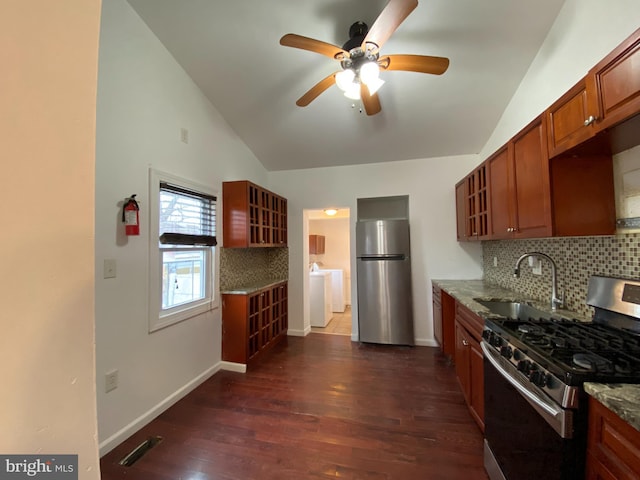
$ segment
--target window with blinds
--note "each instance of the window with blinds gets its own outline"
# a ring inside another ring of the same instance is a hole
[[[162,180],[159,185],[158,226],[162,289],[160,315],[166,315],[207,302],[211,297],[211,262],[212,256],[211,247],[216,246],[216,197]]]
[[[164,182],[160,182],[159,227],[159,241],[163,245],[217,246],[215,233],[216,227],[216,197],[191,190]]]

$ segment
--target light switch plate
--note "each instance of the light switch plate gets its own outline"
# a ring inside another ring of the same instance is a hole
[[[114,259],[105,259],[104,261],[103,274],[103,278],[105,279],[112,278],[116,278],[117,273],[116,268],[116,260]]]
[[[105,373],[105,394],[117,388],[118,386],[118,371],[119,370],[115,369]]]

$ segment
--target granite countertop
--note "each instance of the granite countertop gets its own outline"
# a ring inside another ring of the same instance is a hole
[[[287,281],[286,277],[285,279],[269,279],[265,280],[257,281],[253,283],[232,287],[227,287],[221,290],[220,294],[228,294],[247,295],[283,282]]]
[[[585,382],[584,387],[586,392],[612,411],[636,429],[640,431],[640,385],[626,384],[602,384],[589,382]]]
[[[550,316],[590,321],[591,320],[569,310],[558,310],[552,313],[548,305],[536,300],[530,299],[511,290],[479,280],[433,280],[434,284],[439,287],[482,318],[488,318],[497,317],[484,306],[473,299],[513,301],[526,302],[538,309],[548,312]],[[640,430],[640,385],[626,384],[605,384],[586,382],[584,385],[585,391],[638,430]]]
[[[537,309],[547,313],[550,317],[576,319],[584,321],[591,320],[582,316],[575,312],[567,310],[557,310],[553,313],[550,309],[550,304],[542,302],[538,300],[529,298],[512,290],[493,284],[488,283],[483,280],[432,280],[432,282],[465,306],[478,315],[483,318],[495,318],[499,316],[490,312],[488,308],[475,301],[475,299],[524,302]]]

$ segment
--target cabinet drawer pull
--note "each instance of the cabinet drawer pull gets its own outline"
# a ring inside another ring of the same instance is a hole
[[[462,342],[463,346],[469,346],[469,342],[468,341],[463,339]]]
[[[584,122],[584,126],[588,126],[594,123],[597,119],[598,118],[592,115],[591,114]]]

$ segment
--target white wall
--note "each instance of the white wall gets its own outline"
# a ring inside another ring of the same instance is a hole
[[[100,479],[96,432],[94,314],[94,175],[96,91],[100,0],[68,0],[63,7],[49,0],[5,0],[0,3],[0,138],[0,157],[3,163],[3,181],[0,190],[2,234],[0,238],[0,303],[2,307],[2,333],[0,337],[0,370],[3,383],[0,401],[0,453],[5,454],[78,454],[79,480]]]
[[[636,0],[566,0],[544,43],[502,116],[493,133],[481,152],[480,159],[486,158],[494,152],[586,75],[588,71],[633,32],[640,27],[640,1]]]
[[[412,254],[412,272],[416,339],[419,344],[433,345],[433,332],[431,310],[431,278],[452,278],[469,279],[482,277],[480,244],[459,244],[456,240],[455,202],[454,185],[478,163],[477,155],[463,156],[341,167],[273,172],[269,173],[270,188],[289,199],[290,297],[289,332],[302,335],[309,331],[309,311],[305,311],[303,298],[308,298],[308,249],[306,216],[304,210],[320,209],[330,205],[338,205],[350,208],[352,220],[357,216],[356,199],[379,196],[410,195],[410,223]],[[351,271],[355,273],[355,221],[351,221],[350,228]],[[353,318],[357,318],[357,279],[354,273],[351,283]],[[357,322],[353,321],[353,338],[357,340]]]
[[[219,368],[221,356],[221,315],[218,309],[150,334],[148,330],[148,283],[149,221],[148,170],[152,167],[213,188],[221,192],[221,181],[247,179],[266,186],[266,171],[127,3],[123,0],[104,0],[99,61],[96,169],[96,216],[95,229],[97,380],[98,429],[101,450],[103,454]],[[135,192],[140,200],[141,236],[125,238],[119,218],[122,200]],[[119,370],[119,388],[108,393],[104,393],[104,373],[112,369]],[[117,263],[117,279],[102,279],[103,259],[115,259]],[[188,128],[189,144],[181,143],[180,128]],[[217,235],[221,238],[222,229],[219,223]]]

